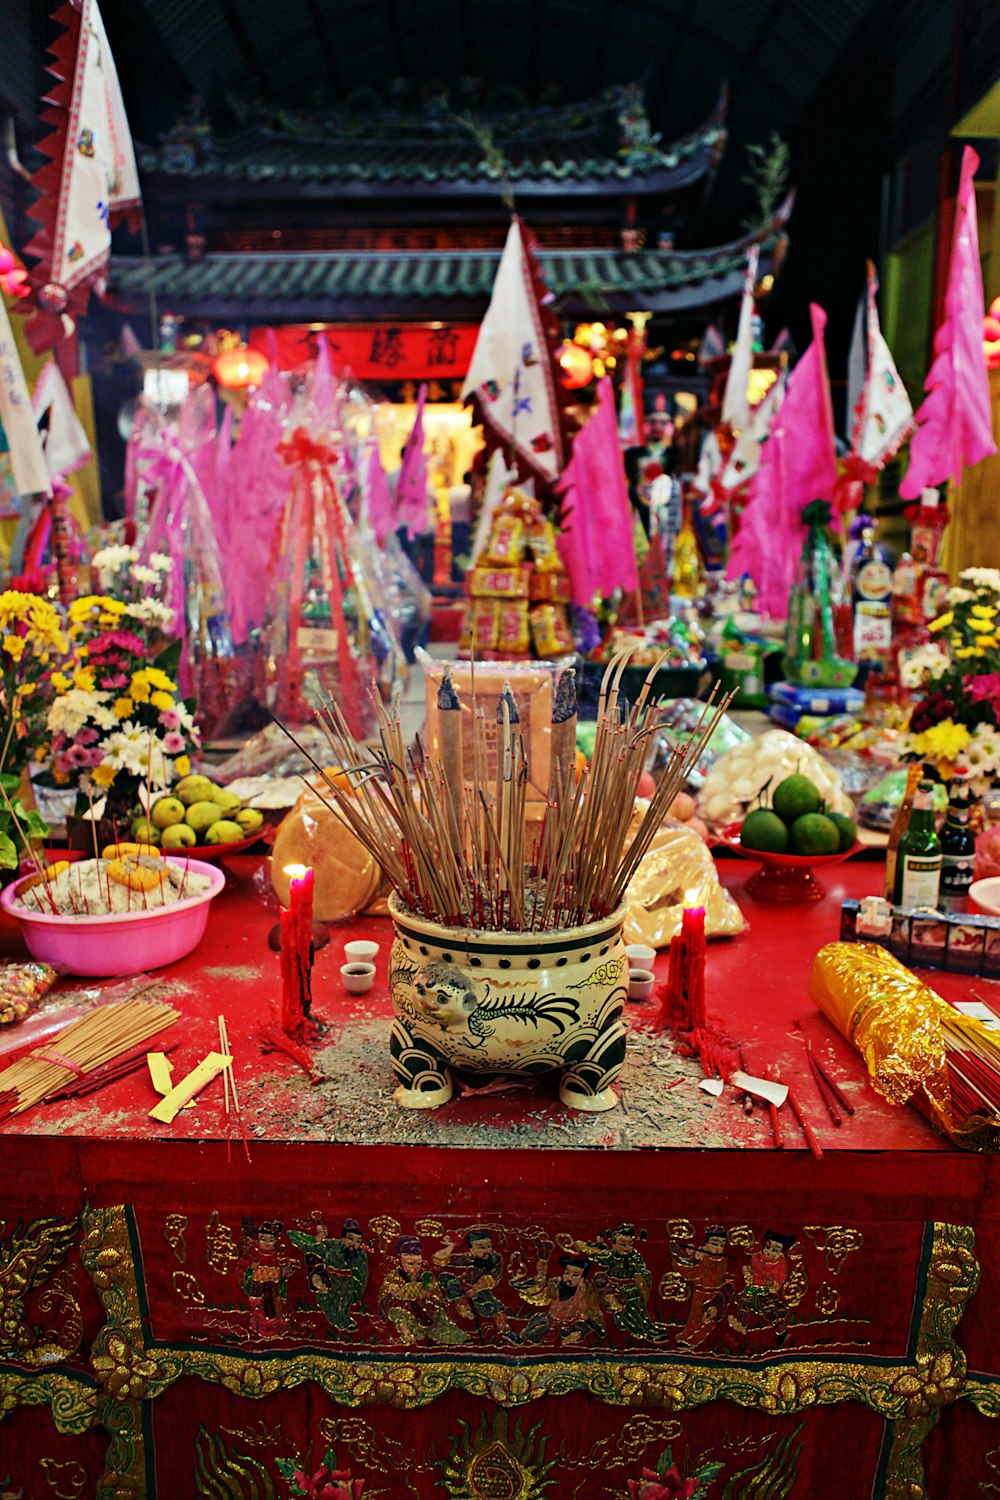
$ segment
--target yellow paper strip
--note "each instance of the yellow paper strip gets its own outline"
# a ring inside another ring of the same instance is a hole
[[[150,1117],[162,1123],[169,1124],[182,1107],[192,1099],[232,1062],[231,1056],[215,1052],[211,1052],[161,1100],[149,1112]]]
[[[158,1094],[165,1096],[169,1094],[173,1086],[172,1079],[173,1068],[171,1062],[163,1052],[154,1052],[147,1053],[147,1062],[153,1087]]]

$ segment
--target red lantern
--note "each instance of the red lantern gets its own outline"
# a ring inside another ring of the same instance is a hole
[[[592,380],[594,372],[594,360],[590,352],[574,342],[565,341],[558,353],[558,361],[561,373],[561,383],[565,389],[573,390],[585,387]]]
[[[238,346],[223,352],[215,359],[212,369],[218,384],[228,390],[245,390],[258,387],[269,368],[269,362],[263,353],[245,346]]]

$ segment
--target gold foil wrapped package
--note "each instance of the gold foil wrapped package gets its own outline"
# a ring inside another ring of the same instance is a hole
[[[946,1003],[893,955],[876,944],[831,943],[822,948],[814,961],[809,983],[809,997],[865,1059],[874,1089],[896,1105],[906,1103],[921,1086],[946,1091],[946,1053],[940,1010]]]
[[[707,937],[734,936],[744,929],[745,921],[737,904],[720,883],[713,856],[698,834],[680,824],[667,821],[657,832],[649,849],[639,864],[626,893],[628,906],[625,927],[626,943],[641,943],[658,949],[667,947],[680,930],[684,905],[705,907]]]
[[[995,1089],[999,1048],[996,1037],[977,1020],[960,1014],[883,947],[872,944],[837,943],[828,944],[817,954],[810,977],[809,997],[864,1058],[873,1088],[893,1104],[913,1103],[942,1132],[964,1149],[993,1150],[1000,1148],[1000,1128],[984,1089]],[[972,1087],[961,1076],[970,1069],[980,1082]]]

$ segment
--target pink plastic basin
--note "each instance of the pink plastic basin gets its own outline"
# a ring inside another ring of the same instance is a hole
[[[17,920],[31,956],[78,976],[117,977],[158,969],[175,962],[192,952],[205,934],[211,900],[224,888],[226,876],[220,869],[200,861],[173,857],[169,862],[187,867],[190,873],[208,877],[210,884],[206,891],[166,907],[99,916],[60,916],[27,910],[16,901],[14,884],[0,893],[0,907]]]

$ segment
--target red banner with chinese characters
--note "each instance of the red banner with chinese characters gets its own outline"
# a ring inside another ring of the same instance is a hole
[[[247,342],[270,357],[276,344],[279,370],[292,370],[315,358],[319,332],[325,332],[334,369],[339,373],[350,371],[356,378],[367,381],[447,380],[464,378],[470,363],[479,327],[475,324],[431,323],[373,323],[344,325],[291,324],[272,329],[252,328]]]

